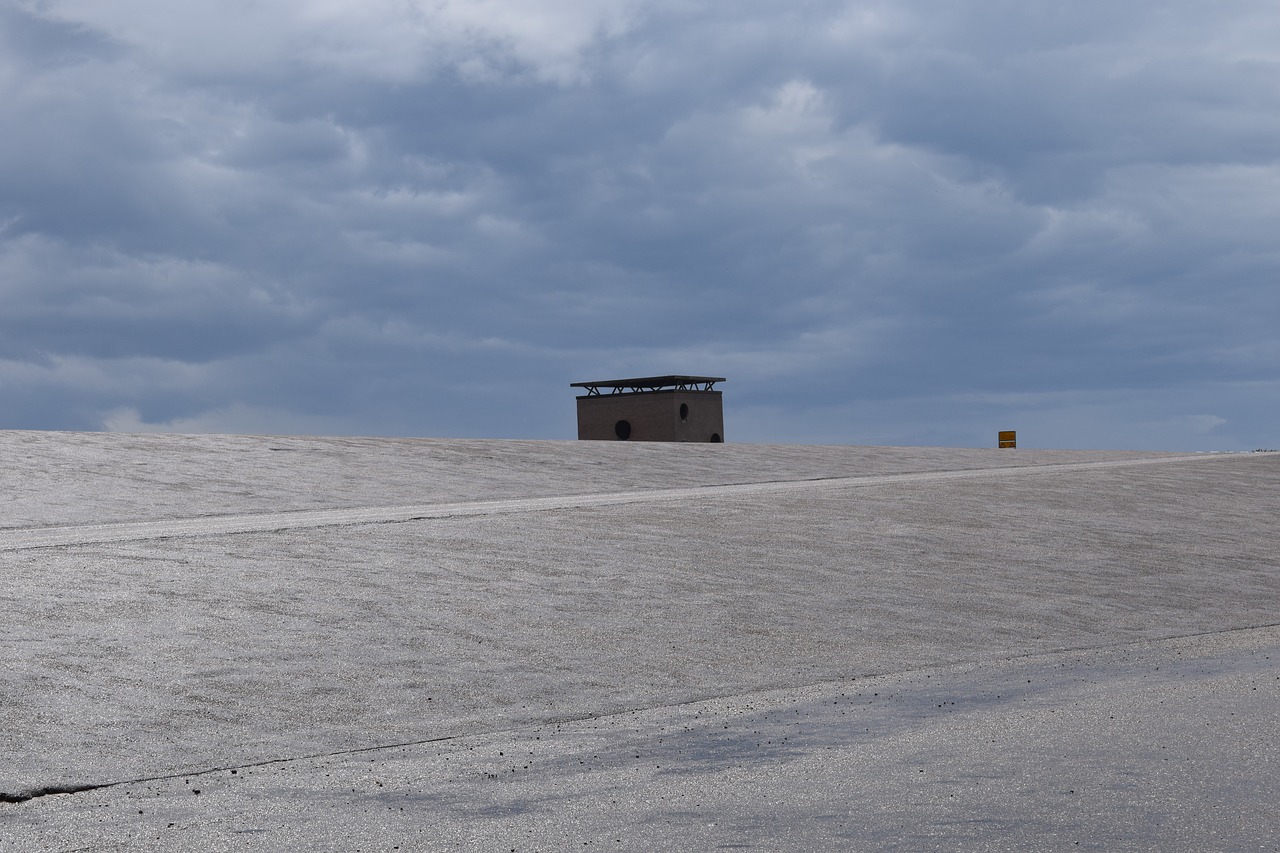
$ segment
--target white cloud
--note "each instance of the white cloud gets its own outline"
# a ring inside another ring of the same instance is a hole
[[[1227,420],[1218,416],[1207,414],[1186,415],[1171,419],[1170,423],[1175,427],[1188,430],[1198,435],[1206,435],[1227,424]]]
[[[225,407],[202,413],[196,416],[154,421],[146,420],[135,408],[123,407],[110,410],[103,414],[101,428],[111,432],[136,433],[297,435],[356,435],[369,433],[368,424],[362,418],[321,415],[309,415],[288,409],[266,406],[252,406],[237,402]]]

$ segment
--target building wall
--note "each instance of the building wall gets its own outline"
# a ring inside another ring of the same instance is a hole
[[[584,440],[621,440],[620,432],[627,434],[624,440],[701,442],[722,441],[724,435],[722,395],[719,391],[665,390],[649,392],[577,397],[578,437]],[[629,428],[618,429],[621,421]]]

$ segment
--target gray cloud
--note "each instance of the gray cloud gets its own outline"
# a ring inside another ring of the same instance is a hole
[[[0,112],[9,131],[0,142],[0,384],[9,426],[571,437],[573,380],[675,371],[726,375],[731,439],[986,444],[996,429],[1024,423],[1059,446],[1248,447],[1274,443],[1275,404],[1256,399],[1277,378],[1277,107],[1280,15],[1263,4],[1077,4],[1057,12],[979,0],[942,7],[921,3],[708,4],[542,2],[189,4],[51,0],[0,4]]]

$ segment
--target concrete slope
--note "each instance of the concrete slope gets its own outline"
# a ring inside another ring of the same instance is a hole
[[[1088,451],[776,446],[595,442],[112,434],[0,431],[0,527],[88,524],[268,512],[412,505],[809,479],[1159,457],[1171,454]]]
[[[1280,845],[1278,752],[1271,735],[1280,723],[1280,681],[1275,674],[1280,632],[1272,628],[832,681],[802,688],[758,692],[369,750],[212,770],[32,800],[7,813],[0,849],[161,851],[394,850],[892,850],[896,851],[1121,850],[1165,851],[1274,850]]]
[[[27,484],[39,499],[0,534],[6,664],[0,684],[1,790],[0,822],[13,849],[112,849],[353,849],[559,849],[571,828],[588,849],[759,844],[764,850],[838,845],[1009,849],[1016,839],[1063,839],[1062,803],[1037,782],[1038,767],[1077,771],[1096,785],[1075,816],[1075,841],[1159,833],[1156,805],[1209,782],[1234,792],[1237,814],[1274,790],[1268,732],[1275,722],[1280,561],[1273,530],[1280,505],[1280,455],[1194,456],[832,448],[662,447],[653,452],[582,443],[430,442],[438,482],[467,483],[470,466],[493,475],[464,499],[438,500],[389,476],[382,500],[307,508],[307,495],[336,468],[333,457],[297,454],[260,489],[258,464],[221,465],[221,480],[206,494],[195,481],[179,502],[161,505],[174,486],[162,466],[121,481],[122,502],[107,483],[68,475],[76,498],[53,507],[51,484]],[[263,458],[282,438],[212,437],[208,459]],[[1125,774],[1160,771],[1157,741],[1184,746],[1177,784]],[[121,437],[123,458],[165,457],[176,437]],[[490,457],[521,459],[577,459],[535,488],[532,461],[487,467]],[[1247,827],[1209,826],[1253,843],[1275,837],[1275,819],[1262,814]],[[112,437],[66,438],[105,472]],[[951,782],[933,789],[906,773],[931,755]],[[24,442],[56,454],[59,435],[7,434],[9,453]],[[236,507],[234,479],[243,493],[276,491],[278,505]],[[1114,806],[1126,778],[1151,802]],[[1102,737],[1096,724],[1119,711],[1124,722]],[[671,472],[664,487],[645,480],[656,468]],[[1214,707],[1212,736],[1196,708]],[[976,738],[1021,727],[1022,738]],[[530,762],[502,762],[520,744]],[[121,519],[122,504],[151,514]],[[378,493],[372,473],[361,496]]]
[[[858,488],[897,483],[920,483],[929,481],[1051,473],[1185,461],[1202,458],[1198,456],[1165,456],[1148,458],[1013,466],[1001,468],[945,470],[929,472],[830,477],[633,491],[578,494],[543,497],[393,506],[382,506],[227,515],[205,515],[192,518],[165,518],[148,521],[0,528],[0,551],[88,544],[257,532],[270,532],[362,524],[402,522],[665,502],[697,502],[725,497],[773,494],[801,490]]]

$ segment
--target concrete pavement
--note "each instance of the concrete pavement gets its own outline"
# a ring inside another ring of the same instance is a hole
[[[0,528],[5,665],[0,694],[3,751],[0,849],[815,849],[1205,849],[1277,849],[1273,732],[1280,693],[1280,558],[1273,533],[1280,504],[1280,456],[683,445],[0,433],[10,497]]]

